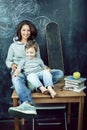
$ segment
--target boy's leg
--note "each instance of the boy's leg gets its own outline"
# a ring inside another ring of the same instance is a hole
[[[45,70],[43,72],[43,81],[45,85],[45,87],[47,87],[49,93],[52,98],[54,98],[55,97],[56,93],[53,88],[54,87],[52,79],[52,74],[49,72],[51,71]]]
[[[27,76],[27,80],[35,86],[35,90],[36,89],[41,86],[43,86],[43,85],[39,79],[39,76],[37,74],[33,73],[32,73]]]
[[[35,86],[36,91],[40,90],[43,94],[47,94],[47,89],[43,86],[42,82],[40,81],[40,73],[32,73],[27,76],[27,80]],[[43,77],[41,76],[41,77]],[[41,79],[42,79],[42,78]]]
[[[43,72],[42,70],[43,82],[45,87],[50,86],[54,87],[53,86],[52,75],[50,72],[51,71],[45,70]]]

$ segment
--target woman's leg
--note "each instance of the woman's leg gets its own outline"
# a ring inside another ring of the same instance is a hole
[[[64,75],[63,71],[58,69],[52,69],[51,71],[53,83],[55,84],[56,83],[62,79]]]
[[[21,102],[21,103],[25,101],[27,101],[32,104],[33,100],[32,102],[31,91],[27,88],[26,84],[26,80],[24,74],[20,73],[20,75],[18,77],[12,76],[12,82],[18,95]]]

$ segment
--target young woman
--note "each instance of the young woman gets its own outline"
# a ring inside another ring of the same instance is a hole
[[[32,114],[36,115],[37,113],[35,107],[34,107],[32,99],[30,90],[27,88],[26,83],[26,78],[24,73],[22,73],[17,77],[13,76],[13,72],[16,70],[19,63],[21,59],[26,57],[25,51],[25,47],[26,43],[30,40],[34,40],[36,38],[37,34],[37,30],[36,27],[29,21],[25,20],[21,22],[18,25],[17,30],[17,34],[18,40],[11,44],[9,48],[6,60],[6,63],[7,67],[12,69],[11,73],[12,77],[12,82],[15,89],[19,97],[21,104],[17,107],[11,107],[9,108],[9,112],[15,114],[30,114],[28,115]],[[53,83],[55,83],[59,81],[63,76],[63,72],[60,70],[52,70],[51,72],[53,80]],[[36,57],[40,58],[39,48],[38,46],[38,51]]]
[[[31,114],[36,114],[36,110],[34,106],[33,107],[33,102],[31,97],[31,93],[29,89],[26,86],[26,79],[24,74],[22,72],[18,77],[14,77],[13,74],[13,73],[16,69],[20,60],[26,56],[25,53],[25,49],[24,51],[25,45],[29,40],[31,40],[35,39],[37,35],[37,32],[36,27],[29,21],[25,20],[21,22],[18,25],[17,29],[17,33],[18,41],[16,41],[10,45],[7,56],[6,61],[6,63],[7,67],[12,69],[11,73],[12,77],[12,82],[15,89],[18,95],[21,102],[21,104],[17,107],[16,108],[12,107],[9,108],[9,112],[12,112],[14,114],[15,110],[18,113]],[[39,51],[38,50],[37,57],[40,57]]]

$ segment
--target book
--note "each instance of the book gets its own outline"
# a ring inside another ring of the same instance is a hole
[[[79,87],[80,88],[84,86],[84,83],[78,84],[76,84],[65,82],[65,87],[71,87],[78,88]]]
[[[80,88],[74,88],[73,91],[78,92],[84,91],[83,90],[87,87],[85,86],[84,86]]]
[[[65,80],[65,84],[70,84],[79,86],[80,85],[84,84],[84,82],[79,83],[77,82],[69,81]]]
[[[69,90],[77,92],[80,92],[82,91],[87,87],[85,86],[79,88],[69,87],[64,86],[63,89],[64,90]]]
[[[65,85],[63,89],[66,90],[70,90],[78,92],[80,92],[86,88],[85,84],[84,86],[86,80],[87,79],[82,77],[78,79],[74,79],[73,76],[70,75],[64,78],[65,82]]]
[[[80,84],[81,83],[85,82],[86,80],[87,79],[82,77],[78,79],[74,79],[73,76],[70,75],[70,76],[65,77],[64,80],[67,81]]]

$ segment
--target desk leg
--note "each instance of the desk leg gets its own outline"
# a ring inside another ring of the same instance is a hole
[[[19,126],[18,119],[19,118],[15,117],[14,118],[15,130],[19,130]],[[18,104],[18,101],[15,97],[13,100],[13,105],[15,108]]]
[[[24,125],[25,123],[25,119],[23,117],[21,120],[21,124]]]
[[[81,97],[80,99],[79,106],[78,119],[78,130],[82,130],[83,118],[84,105],[84,97]]]
[[[67,120],[68,124],[70,124],[71,114],[71,103],[68,103],[68,107],[67,111],[68,109],[67,114]]]

